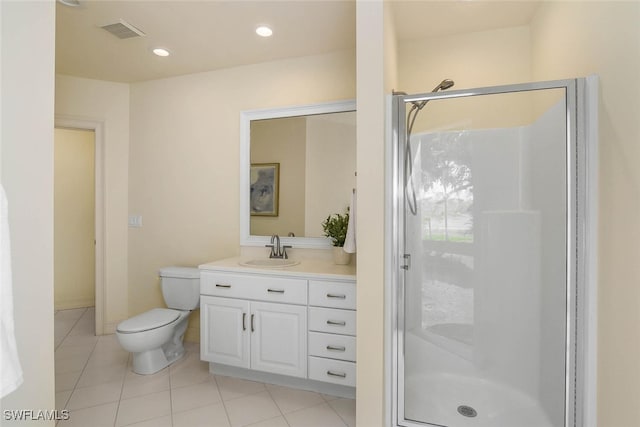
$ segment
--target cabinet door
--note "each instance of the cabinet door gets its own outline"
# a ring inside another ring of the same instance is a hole
[[[273,373],[307,378],[307,331],[306,306],[251,302],[252,325],[253,331],[251,335],[251,368],[254,369]]]
[[[201,296],[201,360],[235,366],[249,368],[249,303],[245,301],[217,297]]]

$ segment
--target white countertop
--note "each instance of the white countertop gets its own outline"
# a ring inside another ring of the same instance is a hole
[[[245,257],[233,257],[203,264],[198,267],[202,270],[228,272],[235,272],[252,273],[266,275],[309,277],[328,278],[347,280],[356,280],[356,269],[355,265],[337,265],[330,261],[325,260],[305,259],[300,260],[298,265],[287,267],[262,267],[241,265],[241,263],[248,261],[249,259]]]

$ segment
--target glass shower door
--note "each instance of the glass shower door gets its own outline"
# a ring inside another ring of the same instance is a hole
[[[398,98],[398,177],[398,272],[399,294],[397,320],[398,425],[416,425],[498,427],[539,427],[572,425],[573,360],[575,356],[572,307],[574,288],[575,193],[574,182],[575,146],[574,137],[575,81],[565,81],[553,84],[534,84],[466,91],[439,92]],[[407,135],[407,113],[421,101],[426,101],[413,124],[411,135]]]

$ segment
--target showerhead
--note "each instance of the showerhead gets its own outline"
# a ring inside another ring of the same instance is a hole
[[[436,92],[440,90],[445,90],[450,88],[454,86],[454,81],[449,79],[445,79],[437,86],[432,90],[432,92]]]
[[[445,90],[450,88],[454,85],[454,81],[450,79],[445,79],[435,87],[432,91],[433,92],[437,92],[441,90]],[[413,107],[411,107],[417,110],[420,110],[425,106],[428,101],[429,100],[426,100],[418,102],[416,101],[412,101]]]

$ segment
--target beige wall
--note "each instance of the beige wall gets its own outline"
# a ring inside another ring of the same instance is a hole
[[[355,95],[355,63],[353,51],[270,62],[131,85],[131,139],[129,173],[129,211],[143,216],[143,227],[129,230],[129,285],[130,315],[163,305],[156,272],[160,267],[170,265],[194,265],[239,254],[239,118],[241,111],[349,99]],[[186,339],[198,340],[199,320],[195,312]]]
[[[357,164],[357,219],[358,223],[357,250],[357,269],[358,291],[357,314],[357,395],[356,421],[358,426],[381,426],[386,424],[384,334],[384,287],[385,269],[384,265],[385,193],[385,184],[386,94],[390,94],[393,81],[395,43],[390,15],[382,0],[357,2],[357,58],[358,68],[357,91],[357,146],[356,150]]]
[[[95,135],[94,131],[56,128],[54,132],[54,309],[58,310],[93,306],[95,297],[95,188],[94,177]]]
[[[104,325],[105,333],[113,333],[118,322],[129,317],[127,272],[128,266],[128,230],[127,226],[128,192],[129,124],[129,85],[58,75],[56,78],[55,117],[102,122],[104,131],[103,151],[101,155],[104,166],[104,232],[105,236],[104,251],[104,295],[95,297],[97,302],[102,300],[104,315]]]
[[[13,315],[18,352],[23,372],[24,384],[0,401],[1,410],[54,409],[54,368],[53,287],[53,133],[55,9],[55,2],[4,2],[0,4],[1,23],[0,27],[1,83],[1,99],[2,125],[0,137],[2,155],[1,180],[8,197],[11,240],[13,284]],[[54,422],[40,421],[6,422],[3,415],[2,425],[22,425],[53,426]],[[6,308],[7,300],[2,300],[2,316],[7,314]]]
[[[251,125],[251,163],[279,163],[279,209],[278,216],[250,216],[250,235],[269,236],[275,234],[286,237],[290,231],[297,236],[304,236],[305,224],[305,195],[306,119],[301,117],[253,121]]]
[[[398,42],[398,82],[401,90],[411,93],[428,92],[445,78],[453,79],[456,84],[454,89],[482,87],[530,81],[531,74],[530,33],[528,25],[497,30],[461,34]]]
[[[451,90],[526,82],[531,81],[531,52],[530,33],[528,25],[496,30],[461,34],[400,42],[398,48],[398,69],[399,89],[409,93],[422,93],[429,92],[445,78],[454,80],[455,85]],[[419,114],[414,127],[414,132],[419,132],[425,129],[471,129],[526,125],[531,122],[531,95],[516,95],[512,94],[465,98],[440,102],[436,100],[429,104],[429,114]],[[469,117],[468,121],[452,123],[451,117]]]
[[[598,382],[598,427],[623,427],[640,425],[640,331],[640,216],[640,170],[637,163],[640,159],[640,79],[640,2],[545,2],[540,8],[532,24],[533,79],[538,80],[558,79],[596,74],[600,77],[599,136],[599,239]]]

